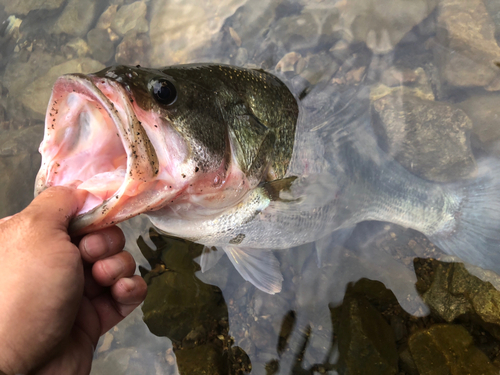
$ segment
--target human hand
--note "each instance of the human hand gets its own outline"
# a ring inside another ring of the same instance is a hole
[[[69,222],[84,202],[86,192],[64,187],[54,187],[43,192],[23,211],[0,223],[0,264],[2,268],[0,275],[0,373],[13,374],[32,372],[43,374],[89,374],[94,350],[100,336],[119,322],[144,300],[146,293],[146,284],[140,276],[134,276],[135,262],[129,253],[122,251],[125,241],[123,234],[119,228],[111,227],[84,236],[79,242],[73,243],[67,231]]]

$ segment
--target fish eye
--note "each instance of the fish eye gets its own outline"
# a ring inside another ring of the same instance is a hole
[[[177,98],[177,91],[175,87],[172,82],[167,80],[163,79],[154,82],[152,86],[153,95],[158,102],[162,104],[169,105],[173,104]]]

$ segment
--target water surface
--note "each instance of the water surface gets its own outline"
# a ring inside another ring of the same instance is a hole
[[[356,115],[356,93],[366,92],[371,130],[379,148],[414,175],[439,184],[474,177],[479,160],[499,157],[500,75],[500,9],[495,0],[455,0],[253,1],[237,0],[209,1],[129,1],[65,0],[13,1],[0,0],[0,119],[1,216],[11,215],[26,206],[32,198],[33,184],[40,160],[36,150],[43,135],[43,118],[53,82],[61,73],[90,73],[115,63],[156,67],[191,62],[215,62],[268,70],[282,77],[297,95],[324,90],[323,99],[332,101],[325,117],[348,125]],[[364,222],[329,247],[318,268],[316,249],[326,244],[312,243],[276,253],[285,279],[281,294],[267,295],[243,280],[225,256],[208,272],[201,274],[195,260],[200,254],[202,246],[158,235],[143,218],[136,218],[122,225],[127,237],[127,248],[133,253],[150,288],[144,306],[102,337],[96,352],[92,374],[319,374],[410,374],[447,373],[454,359],[458,358],[455,373],[497,373],[500,368],[500,311],[497,307],[499,279],[495,274],[468,266],[471,276],[463,266],[430,260],[461,261],[444,254],[419,232],[383,222]],[[305,142],[300,166],[310,163],[317,151],[302,136],[297,142]],[[444,366],[432,373],[428,364],[434,361]]]

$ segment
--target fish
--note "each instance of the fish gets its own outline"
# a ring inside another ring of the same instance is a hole
[[[265,293],[280,293],[283,280],[279,262],[272,252],[315,241],[319,261],[333,242],[345,242],[358,222],[373,220],[390,222],[420,231],[445,252],[487,269],[500,272],[500,182],[499,163],[490,159],[478,163],[478,176],[454,183],[435,183],[415,176],[380,149],[370,124],[368,91],[355,88],[342,93],[327,83],[305,88],[284,76],[264,71],[219,64],[202,63],[171,66],[158,69],[117,65],[92,74],[63,74],[54,84],[45,119],[44,138],[40,146],[42,164],[35,181],[35,195],[52,186],[65,185],[88,191],[88,197],[69,228],[71,234],[80,235],[116,224],[140,214],[145,214],[159,231],[205,245],[200,261],[202,272],[210,269],[224,253],[243,277]]]

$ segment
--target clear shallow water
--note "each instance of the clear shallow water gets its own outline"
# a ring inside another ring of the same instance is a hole
[[[269,2],[224,1],[220,2],[181,1],[32,1],[0,2],[0,54],[0,135],[2,217],[18,211],[31,200],[33,181],[40,162],[36,150],[42,136],[43,118],[52,83],[58,75],[73,72],[91,72],[115,63],[148,66],[207,61],[274,70],[297,92],[322,87],[334,111],[318,115],[316,127],[322,129],[321,115],[349,124],[356,113],[353,93],[368,92],[371,125],[380,148],[413,174],[431,181],[448,182],[475,175],[477,159],[498,155],[498,103],[500,48],[498,44],[500,10],[494,1],[384,1],[380,0]],[[171,239],[149,238],[148,221],[138,218],[122,225],[128,238],[127,247],[134,254],[151,289],[145,305],[104,336],[96,352],[93,374],[149,373],[154,374],[219,374],[249,372],[254,374],[295,373],[357,373],[427,373],[425,356],[419,349],[419,330],[450,329],[446,322],[461,323],[466,331],[437,334],[458,343],[454,353],[473,367],[456,371],[487,374],[498,361],[497,311],[484,301],[496,302],[496,292],[454,268],[412,259],[432,257],[451,261],[419,233],[392,224],[373,222],[359,224],[343,246],[330,247],[318,269],[315,243],[276,253],[285,279],[282,292],[271,297],[243,281],[226,257],[207,273],[201,275],[192,259],[199,255],[200,247]],[[302,151],[300,162],[313,160],[318,153],[301,133]],[[355,284],[345,296],[347,285],[363,278],[380,281],[396,295],[394,299],[378,284]],[[496,276],[476,269],[472,272],[495,285],[500,285]],[[443,349],[440,363],[453,356]],[[447,274],[448,284],[432,278]],[[135,246],[140,234],[148,245]],[[482,301],[475,301],[468,295],[481,295]],[[437,343],[435,352],[447,346]],[[467,358],[464,348],[475,355]],[[450,311],[463,312],[455,316]]]

